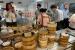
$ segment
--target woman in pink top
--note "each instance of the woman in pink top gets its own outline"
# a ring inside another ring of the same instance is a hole
[[[51,20],[50,15],[49,17],[46,13],[46,10],[48,9],[42,8],[40,9],[40,13],[37,19],[37,24],[41,26],[48,26],[48,24]]]

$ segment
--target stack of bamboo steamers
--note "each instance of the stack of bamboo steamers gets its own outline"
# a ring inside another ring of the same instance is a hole
[[[48,36],[49,44],[52,44],[53,45],[55,41],[56,35],[56,30],[57,24],[54,22],[50,22],[48,26],[48,30],[49,34]]]
[[[24,33],[24,37],[22,37],[22,41],[15,44],[15,46],[16,50],[36,50],[36,45],[37,45],[36,41],[35,37],[36,38],[34,33],[29,32],[25,32],[27,33]]]
[[[48,25],[48,30],[50,34],[52,34],[56,33],[56,29],[57,25],[55,22],[50,22]]]
[[[25,50],[36,50],[36,39],[34,38],[36,38],[34,33],[28,32],[29,33],[24,33],[24,38],[22,39],[23,47],[22,49]]]
[[[43,29],[40,29],[39,34],[39,39],[38,37],[39,45],[41,48],[46,48],[48,44],[48,32],[49,31],[45,30],[45,28],[41,28]]]
[[[5,49],[10,50],[36,50],[37,48],[37,42],[41,49],[42,48],[46,48],[49,46],[47,45],[51,45],[49,47],[55,46],[54,45],[56,38],[56,30],[57,24],[54,22],[50,22],[48,25],[48,27],[43,27],[38,30],[39,31],[34,30],[33,31],[31,27],[24,26],[20,27],[15,27],[11,29],[18,31],[16,32],[18,33],[14,33],[16,37],[16,34],[19,34],[18,37],[14,38],[14,41],[16,41],[16,43],[14,47],[12,46],[13,47],[10,46],[4,47],[3,50],[7,50]],[[63,32],[60,37],[59,39],[59,43],[60,45],[65,47],[67,45],[69,37],[68,36],[65,32]],[[38,34],[34,34],[37,32],[38,32]],[[33,32],[31,32],[32,30]],[[35,33],[33,33],[34,31]],[[22,35],[23,33],[23,37]],[[31,28],[31,29],[30,30],[30,28]]]
[[[65,30],[63,33],[62,32],[59,40],[59,44],[63,47],[67,47],[68,42],[69,38],[69,36],[70,35],[66,34]]]
[[[41,29],[40,28],[39,37],[39,41],[38,39],[39,43],[39,45],[41,48],[45,48],[49,45],[47,44],[51,44],[51,46],[55,46],[54,45],[56,34],[55,35],[56,31],[56,27],[58,25],[54,22],[50,22],[47,29],[46,27],[45,29],[45,27]]]

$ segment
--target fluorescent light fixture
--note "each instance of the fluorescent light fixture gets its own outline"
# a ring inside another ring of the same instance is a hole
[[[36,0],[36,2],[39,2],[44,0]]]

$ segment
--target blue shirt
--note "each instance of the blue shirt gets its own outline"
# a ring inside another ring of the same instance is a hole
[[[61,10],[63,11],[63,16],[64,20],[65,18],[69,18],[69,9],[65,9],[64,6],[64,4],[61,4],[60,9]]]
[[[66,19],[64,18],[69,18],[69,10],[67,9],[62,9],[63,13],[63,18]]]

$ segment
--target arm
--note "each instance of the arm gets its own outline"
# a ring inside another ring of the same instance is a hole
[[[6,18],[7,12],[5,10],[3,13],[3,17]]]
[[[49,22],[51,22],[51,17],[49,15]]]
[[[37,18],[37,24],[39,25],[41,21],[40,22],[41,18],[41,16],[40,14]]]

